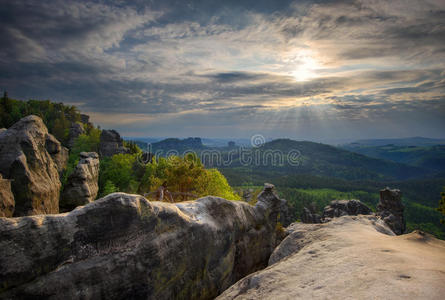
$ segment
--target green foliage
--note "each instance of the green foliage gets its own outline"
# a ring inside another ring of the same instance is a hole
[[[61,103],[55,103],[48,100],[44,101],[32,100],[26,101],[21,101],[12,99],[7,96],[7,92],[0,100],[0,128],[8,128],[25,116],[34,115],[41,117],[47,127],[49,132],[55,136],[62,144],[67,145],[69,130],[71,123],[80,121],[80,114],[75,106],[68,106]]]
[[[198,195],[202,196],[209,195],[218,196],[230,200],[240,200],[240,198],[237,194],[233,192],[232,188],[229,185],[226,178],[216,169],[208,169],[202,173],[198,179],[198,186],[197,191]]]
[[[137,192],[138,179],[133,171],[136,166],[137,160],[137,154],[118,154],[108,158],[102,158],[100,164],[100,173],[99,180],[100,194],[104,196],[105,185],[108,181],[112,183],[120,192],[133,193]]]
[[[239,196],[234,193],[223,175],[217,169],[205,169],[200,160],[193,154],[188,154],[183,157],[173,156],[167,158],[161,157],[157,159],[153,158],[153,162],[143,165],[138,159],[138,154],[117,154],[110,158],[104,158],[101,162],[101,170],[99,179],[100,195],[103,196],[108,193],[106,186],[112,183],[117,191],[142,194],[154,192],[166,181],[168,189],[173,195],[174,201],[182,201],[193,199],[194,195],[198,197],[209,195],[218,196],[231,200],[238,200]]]
[[[441,223],[444,224],[445,224],[445,218],[444,220],[445,212],[445,192],[442,192],[441,194],[441,198],[439,202],[439,207],[436,209],[442,214]]]
[[[109,194],[116,192],[118,192],[118,188],[114,185],[112,181],[108,180],[107,180],[104,185],[103,189],[99,197],[103,197]]]
[[[96,128],[90,128],[88,132],[79,136],[74,142],[74,144],[70,152],[66,171],[64,173],[62,179],[62,190],[66,183],[69,176],[74,170],[79,160],[79,154],[82,152],[98,152],[101,131]]]
[[[142,153],[142,151],[140,147],[139,147],[135,141],[128,141],[124,140],[122,145],[130,150],[130,154],[135,154],[140,153],[138,154]]]

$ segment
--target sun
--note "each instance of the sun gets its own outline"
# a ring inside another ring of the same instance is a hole
[[[320,65],[317,60],[313,57],[312,53],[308,51],[300,51],[293,55],[295,56],[289,61],[290,65],[293,65],[293,70],[289,71],[296,81],[307,81],[316,77],[317,77],[317,70],[320,69]]]

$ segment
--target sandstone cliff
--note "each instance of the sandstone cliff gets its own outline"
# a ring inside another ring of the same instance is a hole
[[[289,234],[271,256],[268,268],[245,277],[223,293],[216,299],[443,299],[445,292],[445,242],[421,232],[415,232],[397,237],[383,220],[373,215],[361,216],[344,216],[323,224],[309,224],[295,223],[288,227]]]
[[[2,175],[0,173],[0,217],[12,217],[14,212],[14,205],[15,207],[14,197],[11,190],[11,184],[10,180],[6,179],[3,179]]]
[[[255,206],[239,201],[230,201],[215,197],[206,197],[193,201],[174,204],[159,202],[150,202],[141,196],[115,193],[65,214],[36,216],[10,219],[0,217],[0,298],[93,299],[211,299],[247,274],[265,267],[276,244],[276,222],[282,202],[268,184],[260,195]]]
[[[67,149],[62,146],[48,131],[42,120],[36,116],[31,115],[22,119],[5,131],[0,132],[0,172],[4,177],[12,180],[12,189],[15,201],[15,207],[14,216],[18,216],[39,214],[58,213],[59,209],[59,192],[61,184],[59,177],[66,165],[67,159]]]
[[[107,157],[122,153],[129,153],[129,150],[123,145],[123,141],[118,132],[114,130],[102,130],[100,137],[100,141],[99,150],[101,156],[105,156]]]
[[[75,207],[87,204],[95,200],[98,192],[99,164],[99,157],[97,153],[93,152],[80,152],[80,159],[72,174],[68,177],[67,183],[64,189],[60,203],[60,207],[67,211],[74,209]]]

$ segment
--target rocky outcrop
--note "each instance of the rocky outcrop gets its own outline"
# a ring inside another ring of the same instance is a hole
[[[396,234],[399,235],[404,233],[406,229],[406,221],[404,217],[404,206],[401,200],[401,194],[400,190],[395,189],[391,190],[388,187],[380,191],[380,201],[377,206],[377,215],[381,217]]]
[[[1,173],[0,175],[0,217],[12,217],[14,212],[14,205],[15,207],[14,197],[12,193],[10,180],[4,179],[3,178]]]
[[[69,135],[67,144],[70,149],[74,146],[74,143],[75,141],[80,135],[85,133],[82,123],[77,122],[73,122],[70,127],[69,131]]]
[[[322,223],[321,217],[320,215],[313,212],[309,209],[305,207],[303,207],[303,210],[301,214],[301,222],[306,223],[314,224],[318,223]]]
[[[235,282],[250,273],[265,268],[276,243],[276,222],[281,202],[268,186],[259,196],[255,207],[241,201],[230,201],[216,197],[207,197],[192,201],[173,204],[161,202],[150,202],[141,196],[115,193],[65,214],[4,219],[0,219],[0,288],[0,298],[79,299],[212,299]]]
[[[415,232],[397,237],[384,221],[374,215],[362,215],[360,216],[344,216],[323,224],[310,224],[294,223],[287,229],[290,233],[274,251],[269,262],[269,267],[248,276],[237,282],[216,299],[419,299],[442,299],[445,292],[445,242],[421,232]]]
[[[99,150],[101,156],[105,156],[107,157],[122,153],[129,153],[129,150],[125,147],[123,145],[123,141],[118,132],[114,130],[102,130],[100,137],[100,141]]]
[[[329,205],[324,208],[322,216],[316,214],[314,208],[310,209],[304,207],[301,216],[301,220],[303,223],[314,224],[329,222],[333,218],[337,218],[343,216],[352,215],[356,216],[361,214],[364,215],[368,215],[372,214],[372,210],[360,201],[353,199],[351,200],[337,200],[331,201],[330,205]]]
[[[99,162],[99,157],[97,153],[93,152],[80,152],[80,159],[72,174],[68,178],[66,186],[64,188],[60,205],[63,210],[68,211],[78,206],[87,204],[95,200],[98,192]]]
[[[69,157],[69,152],[67,148],[63,147],[61,143],[53,136],[49,133],[46,140],[46,149],[47,151],[50,155],[57,168],[60,177],[62,177],[63,173],[66,169]]]
[[[367,215],[372,214],[372,210],[360,201],[353,199],[351,200],[336,200],[332,201],[329,205],[324,208],[322,216],[323,220],[327,221],[332,218],[340,217],[346,215],[360,215],[358,214]]]
[[[59,209],[59,192],[61,184],[59,176],[66,163],[67,155],[66,150],[48,131],[42,120],[36,116],[30,115],[22,119],[7,130],[0,134],[0,171],[5,178],[12,179],[12,189],[15,201],[15,207],[14,216],[19,216],[41,214],[58,213]]]

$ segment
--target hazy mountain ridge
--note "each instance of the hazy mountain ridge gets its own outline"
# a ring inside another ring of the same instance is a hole
[[[379,159],[383,159],[395,162],[428,169],[440,171],[445,171],[445,145],[419,146],[402,146],[390,144],[391,145],[377,146],[361,146],[353,144],[341,146],[343,149]]]

